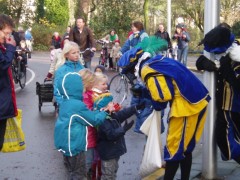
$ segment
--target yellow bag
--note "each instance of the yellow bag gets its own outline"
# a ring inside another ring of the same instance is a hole
[[[1,151],[4,152],[14,152],[23,150],[27,147],[26,146],[24,139],[24,134],[21,127],[22,121],[22,110],[18,109],[18,116],[13,118],[8,118],[7,120],[6,127],[6,131],[4,137],[4,141],[3,146]]]

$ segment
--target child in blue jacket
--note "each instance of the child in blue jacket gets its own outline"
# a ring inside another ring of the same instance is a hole
[[[59,152],[63,153],[65,163],[66,163],[69,173],[69,179],[86,179],[85,162],[85,155],[84,153],[87,149],[87,126],[97,126],[104,122],[106,118],[107,114],[105,111],[93,111],[89,110],[83,102],[83,98],[82,96],[83,90],[83,86],[82,79],[79,73],[73,72],[69,72],[63,76],[63,79],[60,83],[59,81],[55,84],[58,91],[62,96],[61,104],[59,108],[59,115],[56,122],[54,132],[54,139],[55,145]]]

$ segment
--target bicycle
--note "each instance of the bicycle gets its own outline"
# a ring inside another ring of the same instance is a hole
[[[110,91],[113,95],[113,101],[118,103],[122,105],[127,98],[128,95],[129,83],[131,87],[135,84],[135,80],[136,78],[134,74],[132,73],[123,74],[119,73],[120,74],[115,75],[111,80],[109,84],[109,89]]]
[[[108,52],[108,50],[107,46],[109,43],[109,41],[99,40],[97,40],[97,43],[101,44],[101,50],[100,55],[101,53],[99,60],[99,65],[103,65],[103,66],[107,67]]]
[[[15,56],[13,61],[12,64],[12,70],[13,78],[16,85],[18,82],[22,90],[25,86],[26,82],[26,68],[25,63],[26,59],[24,58],[28,58],[24,55],[26,55],[21,49],[17,49],[16,52],[16,56]]]
[[[81,51],[79,52],[80,58],[81,59],[79,59],[81,64],[84,66],[85,64],[85,60],[84,62],[83,54],[87,51],[91,51],[89,52],[93,53],[95,52],[90,49],[92,48],[88,48],[83,51]]]

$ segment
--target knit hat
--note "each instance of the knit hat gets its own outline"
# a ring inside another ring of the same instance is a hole
[[[99,97],[94,98],[94,110],[99,110],[104,107],[106,107],[109,103],[110,102],[113,100],[113,96],[109,93],[105,93],[98,96]]]

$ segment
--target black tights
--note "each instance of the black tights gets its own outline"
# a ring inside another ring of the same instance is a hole
[[[166,164],[164,179],[165,180],[173,180],[179,166],[180,163],[181,173],[181,180],[189,180],[191,168],[192,162],[192,154],[190,153],[191,154],[187,154],[183,160],[177,161],[167,161]]]
[[[1,151],[4,141],[4,137],[6,129],[6,125],[7,119],[2,119],[4,120],[0,120],[0,149]]]

